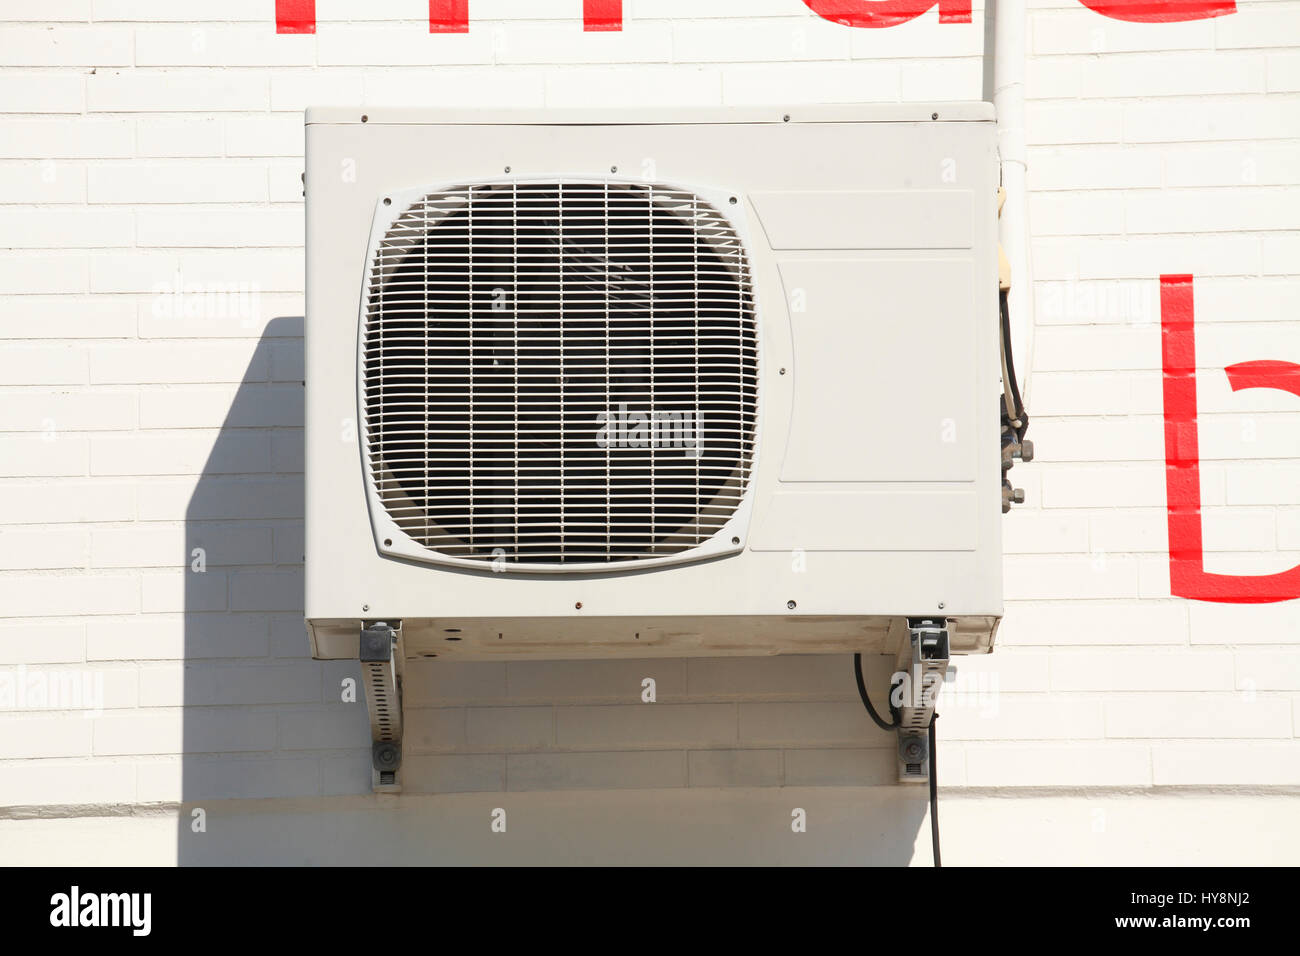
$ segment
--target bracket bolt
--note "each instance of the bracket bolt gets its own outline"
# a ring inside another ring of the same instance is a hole
[[[918,735],[907,735],[900,738],[899,751],[900,758],[906,763],[921,763],[926,759],[927,755],[926,741]]]
[[[401,752],[398,746],[391,742],[381,741],[375,743],[372,747],[372,759],[375,769],[382,771],[396,770],[401,764]]]

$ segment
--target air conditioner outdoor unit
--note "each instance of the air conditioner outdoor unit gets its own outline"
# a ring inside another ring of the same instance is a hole
[[[1002,609],[996,145],[991,105],[968,103],[600,113],[315,109],[307,112],[306,615],[316,657],[357,659],[361,628],[381,622],[398,636],[396,658],[556,658],[897,651],[910,617],[946,621],[952,653],[989,651]]]

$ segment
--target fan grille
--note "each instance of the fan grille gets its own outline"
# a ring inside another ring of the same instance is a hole
[[[363,306],[361,385],[366,459],[377,498],[397,526],[436,560],[437,556],[536,569],[623,564],[690,552],[717,533],[740,506],[751,476],[757,401],[756,325],[749,266],[741,241],[725,216],[693,192],[654,184],[534,182],[466,185],[426,195],[399,214],[371,254]]]

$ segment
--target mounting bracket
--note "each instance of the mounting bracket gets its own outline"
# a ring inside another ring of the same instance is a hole
[[[401,789],[400,776],[403,727],[402,686],[402,663],[404,656],[400,621],[394,622],[364,622],[360,633],[359,648],[372,741],[372,788],[377,792],[395,792]]]
[[[950,647],[947,619],[941,618],[908,618],[907,623],[907,637],[900,648],[897,663],[898,670],[905,675],[901,689],[902,703],[898,706],[899,722],[898,766],[900,782],[926,782],[929,778],[928,729],[934,714],[935,702],[949,665]]]

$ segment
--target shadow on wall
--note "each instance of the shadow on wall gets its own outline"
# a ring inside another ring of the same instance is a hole
[[[303,318],[279,317],[267,324],[187,508],[183,753],[177,861],[182,865],[226,864],[867,863],[894,865],[928,862],[928,851],[913,852],[926,817],[926,788],[895,786],[895,738],[874,728],[857,700],[849,658],[839,656],[704,660],[481,663],[414,660],[407,666],[404,792],[399,796],[370,793],[369,727],[357,663],[312,660],[303,620]],[[656,675],[658,702],[639,702],[642,674]],[[871,687],[885,687],[889,668],[883,657],[872,662]],[[346,679],[356,679],[356,702],[342,700]],[[798,810],[807,817],[806,832],[791,829]]]

